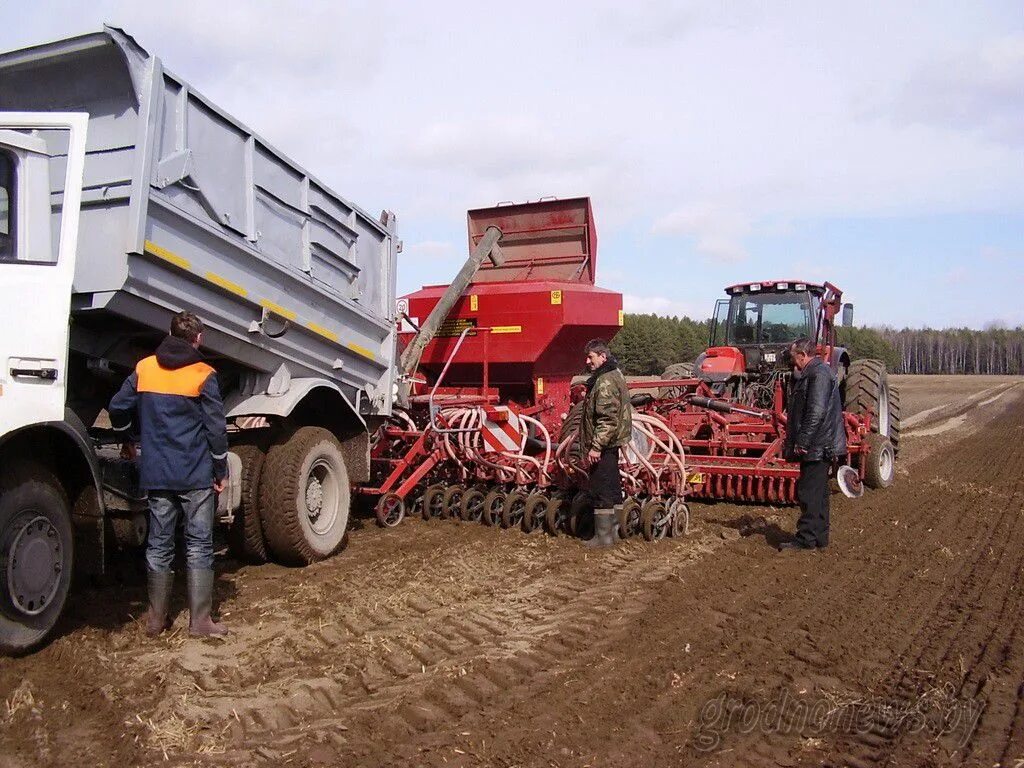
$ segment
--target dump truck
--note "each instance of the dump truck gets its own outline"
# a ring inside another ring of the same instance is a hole
[[[256,560],[266,556],[301,565],[334,554],[342,545],[348,518],[351,484],[369,480],[369,433],[390,415],[396,388],[395,272],[398,243],[393,213],[373,216],[329,187],[174,74],[121,30],[108,27],[97,33],[0,54],[0,449],[0,651],[21,653],[45,641],[65,606],[73,573],[101,573],[112,537],[143,538],[146,502],[130,463],[120,458],[119,436],[104,428],[104,406],[139,360],[153,352],[176,312],[192,311],[206,323],[203,351],[218,373],[232,444],[230,485],[218,501],[236,550]]]

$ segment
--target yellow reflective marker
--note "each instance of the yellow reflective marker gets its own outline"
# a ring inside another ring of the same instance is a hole
[[[293,311],[285,308],[267,299],[260,300],[260,305],[280,316],[290,320],[296,320],[297,314]]]
[[[191,270],[191,265],[190,261],[182,257],[147,240],[145,243],[145,251],[182,269],[187,270]]]
[[[620,309],[618,312],[618,325],[623,327],[624,323],[624,311]]]
[[[376,359],[372,351],[354,342],[347,343],[347,347],[353,351],[369,359],[374,360]]]
[[[562,290],[552,290],[550,293],[550,301],[551,305],[558,305],[562,304]]]
[[[498,326],[492,327],[491,332],[493,334],[516,334],[522,332],[522,327],[518,325],[513,326]]]
[[[338,342],[340,337],[332,331],[314,322],[309,322],[306,324],[309,329],[322,336],[334,342]]]
[[[544,378],[536,378],[536,395],[544,395]]]
[[[206,279],[224,289],[241,297],[247,297],[248,291],[238,284],[213,272],[207,272],[205,275]]]
[[[470,311],[478,311],[479,299],[478,295],[470,295]]]

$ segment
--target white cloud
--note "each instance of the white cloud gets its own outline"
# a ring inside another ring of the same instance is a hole
[[[1024,143],[1024,31],[985,40],[973,47],[939,55],[921,66],[898,88],[890,101],[879,108],[901,125],[922,124],[957,130],[977,131],[991,139],[1012,144]]]
[[[681,207],[655,221],[652,228],[654,234],[680,235],[695,238],[695,251],[711,260],[722,262],[735,262],[744,260],[749,256],[742,240],[751,232],[750,222],[736,212],[721,206],[706,205]]]
[[[685,316],[695,320],[703,320],[708,314],[708,307],[699,307],[691,303],[661,296],[643,296],[631,294],[623,294],[623,307],[625,312],[636,314],[653,314],[668,317],[672,316],[681,317]]]

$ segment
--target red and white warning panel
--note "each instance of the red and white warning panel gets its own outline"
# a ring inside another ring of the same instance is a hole
[[[485,417],[482,428],[483,440],[489,449],[496,452],[512,451],[517,453],[521,450],[524,434],[523,424],[518,415],[506,406],[494,406],[485,409]]]

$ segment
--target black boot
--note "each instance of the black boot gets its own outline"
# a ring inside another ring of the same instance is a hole
[[[146,622],[145,633],[151,637],[156,637],[169,627],[168,615],[174,575],[173,571],[165,572],[148,572],[147,577],[149,604],[149,609],[146,616]]]
[[[229,632],[224,625],[213,621],[211,616],[213,592],[214,574],[212,569],[188,570],[187,575],[188,594],[190,613],[190,634],[197,636],[209,636],[220,637],[225,635]]]
[[[614,546],[617,536],[617,521],[614,509],[595,509],[594,517],[595,532],[593,538],[584,542],[585,546],[596,548],[606,548]]]

